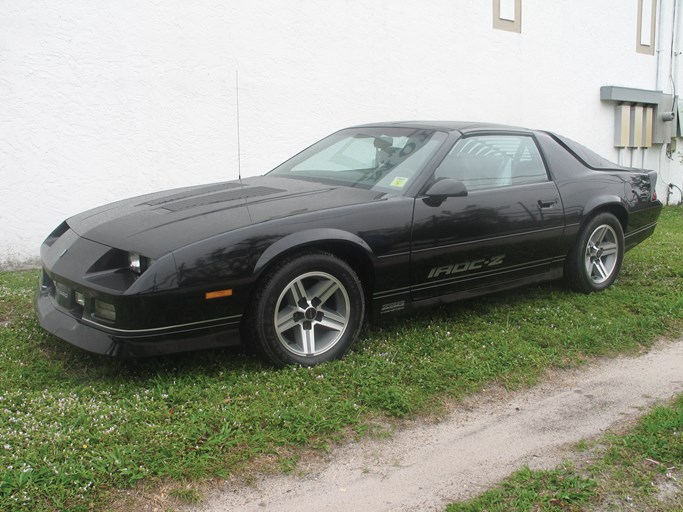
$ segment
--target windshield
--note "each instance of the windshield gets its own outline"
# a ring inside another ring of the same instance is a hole
[[[446,133],[432,130],[412,128],[377,127],[342,130],[325,138],[274,169],[268,175],[291,177],[325,183],[389,192],[399,193],[416,178],[421,169],[447,137]]]

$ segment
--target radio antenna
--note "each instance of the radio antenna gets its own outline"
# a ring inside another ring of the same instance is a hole
[[[240,120],[239,97],[239,84],[238,71],[237,68],[235,73],[236,87],[236,111],[237,133],[237,144],[238,178],[241,183],[241,159],[240,136]]]

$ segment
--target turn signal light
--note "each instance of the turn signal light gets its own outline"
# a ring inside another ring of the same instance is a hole
[[[116,318],[116,310],[114,305],[109,303],[104,302],[100,300],[95,300],[94,312],[95,316],[100,318],[111,322],[115,322]]]
[[[226,297],[232,296],[232,289],[224,289],[226,290],[221,290],[212,292],[208,292],[204,295],[206,300],[217,298]]]

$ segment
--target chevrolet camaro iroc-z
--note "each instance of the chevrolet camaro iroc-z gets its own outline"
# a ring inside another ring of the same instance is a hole
[[[625,252],[652,235],[662,206],[655,196],[656,172],[622,167],[557,134],[507,126],[460,122],[395,122],[350,127],[326,137],[263,176],[154,193],[101,206],[64,220],[41,246],[42,272],[35,303],[39,323],[52,334],[88,351],[122,357],[146,356],[243,343],[256,349],[277,365],[312,365],[343,356],[357,338],[364,320],[528,284],[562,278],[579,292],[594,292],[611,286],[618,274]]]

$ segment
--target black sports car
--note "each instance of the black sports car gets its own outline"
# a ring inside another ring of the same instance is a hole
[[[102,206],[67,219],[50,234],[41,247],[43,270],[35,305],[40,324],[56,336],[91,352],[128,357],[151,355],[243,343],[251,344],[276,364],[312,365],[343,356],[358,336],[364,319],[562,277],[579,292],[607,289],[616,279],[625,252],[652,234],[662,207],[655,194],[656,172],[621,167],[557,134],[505,126],[459,122],[401,122],[356,126],[332,134],[261,177],[155,193]]]

